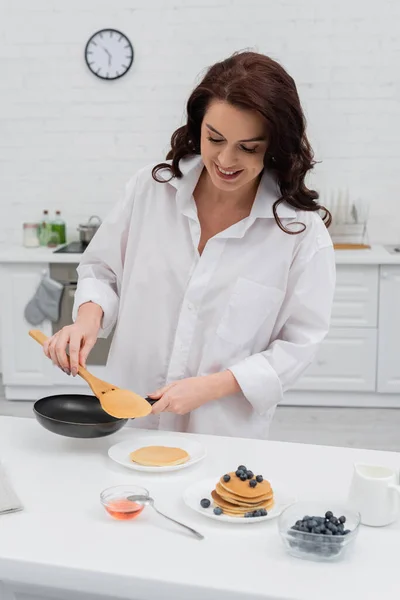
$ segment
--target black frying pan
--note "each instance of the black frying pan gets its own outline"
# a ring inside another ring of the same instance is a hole
[[[66,395],[55,395],[43,398],[35,402],[33,409],[34,414],[39,423],[45,428],[50,431],[57,434],[69,437],[82,438],[93,438],[102,437],[113,434],[120,429],[127,423],[128,419],[119,419],[111,416],[103,410],[97,398],[90,395],[68,394]],[[156,400],[145,398],[150,404],[154,404]]]

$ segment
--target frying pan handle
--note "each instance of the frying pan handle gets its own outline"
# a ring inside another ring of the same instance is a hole
[[[151,397],[146,397],[145,399],[151,406],[155,404],[158,400],[150,398]]]

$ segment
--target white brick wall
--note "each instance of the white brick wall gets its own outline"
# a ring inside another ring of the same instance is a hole
[[[320,189],[350,185],[350,189],[372,201],[371,241],[400,241],[400,146],[399,66],[400,62],[400,3],[396,0],[168,0],[0,0],[0,242],[21,240],[21,221],[38,218],[43,208],[62,210],[72,235],[77,223],[96,213],[103,217],[120,194],[123,184],[138,167],[164,157],[171,132],[181,123],[185,101],[202,69],[238,49],[250,47],[280,59],[296,80],[309,120],[309,133],[319,161],[313,180]],[[128,76],[115,82],[101,82],[88,71],[83,59],[84,44],[95,30],[109,25],[125,32],[133,42],[136,60]]]

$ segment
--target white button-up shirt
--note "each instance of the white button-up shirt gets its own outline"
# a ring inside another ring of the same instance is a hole
[[[278,213],[285,227],[299,228],[294,222],[303,222],[307,229],[299,235],[289,235],[279,228],[273,216],[272,205],[279,195],[275,181],[268,172],[263,175],[249,216],[213,237],[207,243],[201,256],[198,251],[200,228],[193,192],[204,166],[200,156],[180,161],[183,178],[160,184],[152,179],[151,167],[142,169],[128,183],[125,194],[102,224],[83,256],[78,271],[79,276],[73,319],[82,303],[92,301],[100,305],[104,312],[100,336],[105,337],[115,328],[107,366],[109,380],[117,385],[145,395],[172,381],[193,376],[202,376],[230,369],[243,392],[210,402],[183,416],[165,412],[129,422],[136,427],[257,438],[266,438],[275,406],[313,360],[318,346],[328,332],[335,281],[335,264],[333,247],[328,231],[317,213],[296,210],[285,204],[279,206]]]

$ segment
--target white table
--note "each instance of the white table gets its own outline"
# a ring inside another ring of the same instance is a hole
[[[0,600],[98,600],[102,599],[157,600],[252,600],[261,598],[271,600],[385,600],[400,597],[399,574],[400,524],[378,529],[362,527],[354,548],[345,561],[334,563],[316,563],[295,559],[286,554],[277,531],[277,521],[247,525],[218,523],[193,512],[182,503],[181,494],[188,484],[205,477],[218,476],[242,463],[274,481],[282,481],[302,499],[326,499],[328,504],[346,497],[354,461],[372,462],[400,468],[400,455],[392,453],[202,436],[195,436],[207,446],[208,457],[199,464],[179,472],[157,475],[130,471],[113,463],[107,456],[108,446],[136,435],[136,430],[125,428],[113,436],[97,440],[79,440],[59,437],[44,430],[32,419],[0,417],[0,456],[25,507],[24,512],[0,516],[0,583]],[[148,508],[133,522],[114,522],[103,510],[99,502],[99,492],[106,487],[127,482],[142,484],[150,490],[160,508],[194,526],[207,536],[202,542],[183,534]]]

